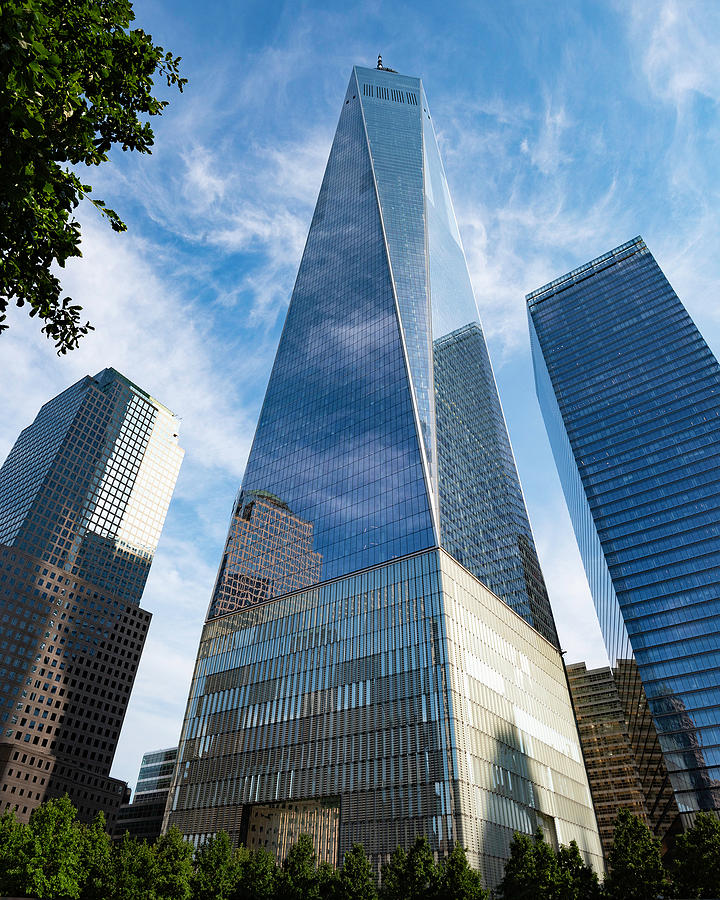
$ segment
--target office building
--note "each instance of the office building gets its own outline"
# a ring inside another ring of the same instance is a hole
[[[0,809],[14,809],[23,822],[43,800],[68,793],[83,820],[89,820],[102,808],[110,821],[122,799],[124,784],[108,776],[151,615],[138,606],[181,463],[182,451],[177,444],[178,421],[171,412],[115,371],[107,368],[93,378],[87,376],[44,405],[33,423],[20,434],[0,472]]]
[[[620,701],[612,671],[609,667],[587,670],[585,662],[567,665],[568,680],[601,838],[606,857],[613,842],[613,825],[620,809],[626,809],[648,822],[649,816],[638,769],[628,733],[625,713]]]
[[[657,834],[671,827],[679,812],[685,825],[697,809],[720,809],[720,497],[717,488],[720,459],[720,367],[642,239],[637,238],[527,295],[537,391],[620,696],[647,796],[653,796]],[[653,727],[662,752],[664,766],[658,763]]]
[[[119,807],[113,828],[113,838],[120,839],[127,833],[133,838],[152,842],[160,836],[165,808],[177,756],[178,748],[174,747],[150,752],[143,755],[135,791],[131,802],[124,803]]]
[[[514,830],[530,833],[541,826],[552,842],[576,840],[588,860],[600,865],[601,850],[557,639],[483,337],[422,82],[385,69],[353,69],[232,522],[226,552],[200,643],[166,818],[197,843],[224,827],[235,841],[266,847],[281,857],[297,833],[311,831],[320,858],[337,864],[353,842],[361,842],[376,864],[421,833],[442,856],[459,840],[490,886],[499,880]]]

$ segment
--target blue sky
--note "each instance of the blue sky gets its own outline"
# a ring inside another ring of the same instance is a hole
[[[68,266],[62,283],[97,327],[77,352],[59,359],[21,309],[11,313],[12,330],[1,337],[0,459],[43,402],[77,379],[111,364],[179,413],[186,456],[143,601],[154,617],[112,772],[134,784],[142,752],[177,743],[200,629],[302,249],[352,64],[374,65],[379,51],[388,66],[424,79],[532,522],[567,661],[607,662],[534,393],[523,295],[640,233],[716,353],[720,350],[720,239],[720,4],[712,0],[632,0],[613,2],[280,3],[149,0],[135,5],[138,24],[182,58],[189,85],[155,124],[156,148],[151,158],[114,153],[110,165],[87,174],[98,195],[120,212],[130,226],[127,235],[115,235],[88,209],[82,210],[84,258]]]

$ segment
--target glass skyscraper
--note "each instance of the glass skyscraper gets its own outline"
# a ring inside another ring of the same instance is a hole
[[[119,808],[113,830],[113,837],[120,840],[127,832],[131,837],[152,842],[160,836],[167,798],[177,757],[178,747],[147,752],[143,755],[135,791],[131,802],[125,803]]]
[[[587,858],[599,864],[601,851],[555,630],[470,283],[464,255],[422,83],[387,69],[353,69],[239,496],[200,644],[166,819],[198,842],[224,827],[236,840],[282,854],[302,830],[313,833],[320,857],[335,862],[358,840],[376,861],[425,833],[441,854],[460,840],[490,885],[498,881],[513,832],[543,827],[552,841],[576,840]]]
[[[619,696],[612,671],[609,667],[587,670],[584,661],[566,666],[571,694],[601,837],[606,857],[612,848],[614,825],[619,809],[627,809],[650,824],[647,805],[637,764],[629,736],[625,710]]]
[[[103,808],[110,821],[122,798],[124,784],[108,776],[151,615],[138,607],[184,453],[177,445],[178,420],[172,413],[113,369],[105,369],[94,377],[87,376],[44,405],[33,423],[21,433],[0,472],[0,809],[14,809],[23,821],[44,800],[67,792],[85,821]]]
[[[623,705],[658,831],[662,833],[681,812],[685,823],[699,809],[720,809],[720,520],[720,367],[642,239],[638,237],[527,296],[537,391]]]

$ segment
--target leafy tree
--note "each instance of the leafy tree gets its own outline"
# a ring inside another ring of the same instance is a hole
[[[164,51],[141,28],[130,29],[134,16],[131,0],[3,0],[0,15],[0,169],[0,331],[7,328],[6,313],[10,301],[30,307],[30,314],[44,320],[43,330],[62,354],[75,347],[92,326],[81,323],[81,308],[62,295],[59,279],[50,271],[54,263],[63,267],[69,258],[80,256],[80,224],[72,217],[80,200],[87,197],[117,232],[127,230],[119,215],[101,200],[90,198],[91,188],[77,173],[78,165],[96,166],[106,161],[113,145],[149,154],[155,138],[147,117],[160,115],[168,102],[153,95],[155,75],[181,90],[187,81],[179,75],[180,58]]]
[[[338,886],[338,870],[333,866],[325,861],[318,864],[316,877],[317,881],[317,895],[324,900],[328,900],[337,896]],[[340,894],[340,900],[344,900],[344,895]]]
[[[193,848],[183,837],[179,830],[174,825],[164,834],[159,837],[153,847],[155,859],[155,882],[154,889],[157,900],[190,900],[192,891],[191,887]]]
[[[380,896],[383,900],[425,900],[432,897],[436,887],[439,873],[426,837],[418,836],[410,850],[406,853],[402,848],[398,848],[392,855],[389,862],[383,866]]]
[[[544,838],[542,830],[538,829],[535,834],[533,844],[534,871],[537,884],[537,900],[565,900],[564,893],[567,887],[559,865],[557,855],[553,848]]]
[[[409,900],[418,900],[432,896],[438,876],[438,870],[426,836],[417,836],[413,845],[408,853],[406,871],[406,895]]]
[[[609,873],[605,881],[604,888],[609,900],[653,900],[666,893],[667,885],[660,853],[660,842],[655,838],[645,822],[625,809],[621,809],[615,822],[614,829],[613,842],[608,859]]]
[[[568,846],[562,845],[557,852],[557,862],[563,894],[563,900],[600,900],[602,894],[597,875],[593,869],[583,861],[577,843],[573,840]]]
[[[232,895],[232,900],[273,900],[276,896],[276,886],[278,881],[279,873],[274,857],[264,849],[260,848],[252,853],[241,865],[241,876]]]
[[[7,810],[0,820],[0,895],[7,896],[18,896],[23,890],[22,868],[21,859],[22,849],[26,841],[25,833],[28,828],[17,820],[13,811]]]
[[[80,866],[83,873],[83,882],[81,890],[81,900],[104,900],[107,896],[107,885],[111,875],[112,855],[113,850],[106,829],[105,817],[101,811],[90,826],[80,826],[80,846],[79,850]]]
[[[544,840],[542,831],[538,830],[533,839],[516,832],[510,847],[510,858],[506,864],[502,881],[498,888],[499,896],[508,900],[599,900],[601,893],[596,874],[583,861],[575,841],[568,846],[561,846],[557,852]]]
[[[460,844],[456,844],[450,854],[441,865],[437,881],[437,885],[433,894],[433,900],[489,900],[489,893],[483,889],[479,873],[469,867],[465,851]]]
[[[515,832],[510,848],[510,856],[505,866],[503,877],[498,888],[498,895],[505,900],[535,900],[538,884],[536,876],[535,842],[528,836],[519,832]]]
[[[407,864],[407,853],[402,847],[398,847],[392,854],[388,862],[383,865],[381,871],[381,886],[379,894],[381,900],[405,900],[405,875]]]
[[[240,878],[243,865],[249,858],[249,853],[244,847],[239,851],[234,851],[227,833],[222,831],[207,841],[196,851],[194,859],[194,872],[192,878],[192,892],[193,900],[229,900]]]
[[[342,866],[337,872],[335,895],[338,900],[377,900],[378,896],[376,883],[371,864],[362,845],[356,843],[345,855]]]
[[[81,844],[81,833],[76,818],[76,810],[66,794],[64,797],[47,801],[33,811],[29,824],[24,833],[24,840],[19,849],[18,865],[19,885],[22,895],[42,898],[79,898],[83,881],[80,852]]]
[[[278,883],[276,895],[280,900],[313,900],[320,897],[320,882],[316,863],[317,859],[313,844],[312,837],[308,834],[301,834],[296,842],[292,847],[282,865],[282,871]]]
[[[157,900],[154,888],[156,873],[155,855],[152,847],[145,842],[133,839],[127,831],[120,842],[116,844],[111,859],[110,877],[106,885],[106,900]]]
[[[690,898],[720,898],[720,819],[708,812],[698,812],[692,828],[677,837],[674,852],[674,859],[671,868],[678,896]]]

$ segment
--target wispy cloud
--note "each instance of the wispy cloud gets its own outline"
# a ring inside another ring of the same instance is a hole
[[[524,295],[577,264],[631,236],[633,222],[624,207],[618,172],[605,166],[594,174],[594,190],[578,180],[577,166],[574,161],[579,134],[564,106],[548,97],[544,109],[533,115],[522,109],[516,114],[502,106],[483,116],[480,127],[473,113],[457,118],[443,136],[451,189],[484,327],[489,336],[500,338],[505,352],[514,353],[527,342]],[[471,149],[463,134],[470,133]],[[476,137],[481,126],[483,138]],[[463,189],[452,189],[458,183]]]
[[[538,168],[543,175],[548,175],[556,172],[565,163],[570,159],[567,145],[564,141],[565,133],[573,126],[564,106],[555,104],[551,96],[545,96],[545,107],[537,139],[531,143],[526,137],[521,144],[521,150],[529,155],[532,164]]]
[[[720,56],[718,52],[718,36],[720,32],[720,7],[712,0],[665,0],[656,3],[650,0],[636,0],[630,7],[632,36],[643,49],[643,68],[651,90],[658,96],[673,103],[680,111],[695,93],[716,101],[720,100]]]

